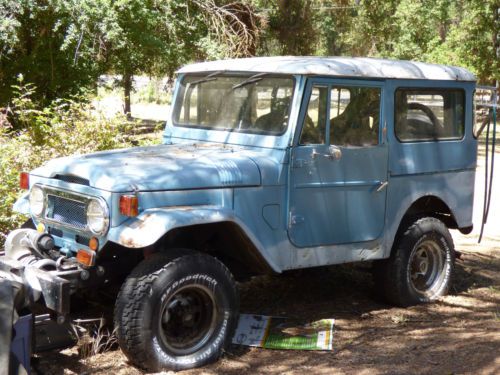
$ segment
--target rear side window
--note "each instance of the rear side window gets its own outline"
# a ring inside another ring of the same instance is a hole
[[[395,103],[395,133],[397,138],[403,142],[443,140],[455,140],[462,139],[464,135],[464,111],[465,99],[464,92],[460,90],[445,89],[439,90],[411,89],[398,89],[396,92]]]

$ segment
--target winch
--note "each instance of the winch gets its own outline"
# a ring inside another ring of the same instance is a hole
[[[55,321],[60,324],[66,323],[66,316],[69,312],[69,296],[76,287],[82,270],[75,261],[59,255],[58,251],[54,249],[54,240],[49,234],[39,233],[33,229],[18,229],[10,233],[6,240],[5,251],[0,254],[0,333],[0,375],[30,373],[29,362],[33,332],[34,320],[30,307],[43,297],[46,307],[51,310]],[[63,341],[68,342],[67,337]]]

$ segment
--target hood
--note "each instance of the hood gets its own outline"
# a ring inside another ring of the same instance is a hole
[[[160,145],[102,152],[80,156],[65,157],[52,160],[45,165],[31,172],[35,176],[58,179],[88,185],[95,188],[115,192],[175,190],[247,186],[256,186],[261,184],[261,176],[258,166],[247,156],[242,155],[242,149],[224,147],[224,145],[207,144],[205,145]]]

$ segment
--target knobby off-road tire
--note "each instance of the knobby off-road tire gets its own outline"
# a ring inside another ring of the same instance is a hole
[[[141,262],[132,272],[124,283],[118,295],[114,315],[119,345],[131,362],[144,369],[155,371],[163,369],[180,370],[202,366],[218,359],[226,345],[230,343],[237,321],[239,305],[239,297],[233,277],[227,268],[218,260],[205,254],[180,250],[169,250],[167,254],[156,254]]]
[[[388,302],[402,307],[433,301],[446,294],[449,288],[454,270],[455,251],[453,241],[450,233],[443,222],[433,217],[425,217],[414,222],[400,235],[396,238],[390,258],[386,260],[378,261],[374,264],[374,275],[375,287]]]

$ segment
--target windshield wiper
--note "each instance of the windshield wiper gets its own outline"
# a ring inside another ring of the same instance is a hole
[[[270,74],[268,73],[259,73],[250,77],[239,83],[232,86],[232,90],[242,87],[248,84],[254,83],[259,81],[262,80],[263,76]]]
[[[218,78],[214,76],[216,76],[223,72],[221,71],[216,71],[200,79],[189,83],[191,86],[195,85],[209,81],[212,81],[217,79]]]

